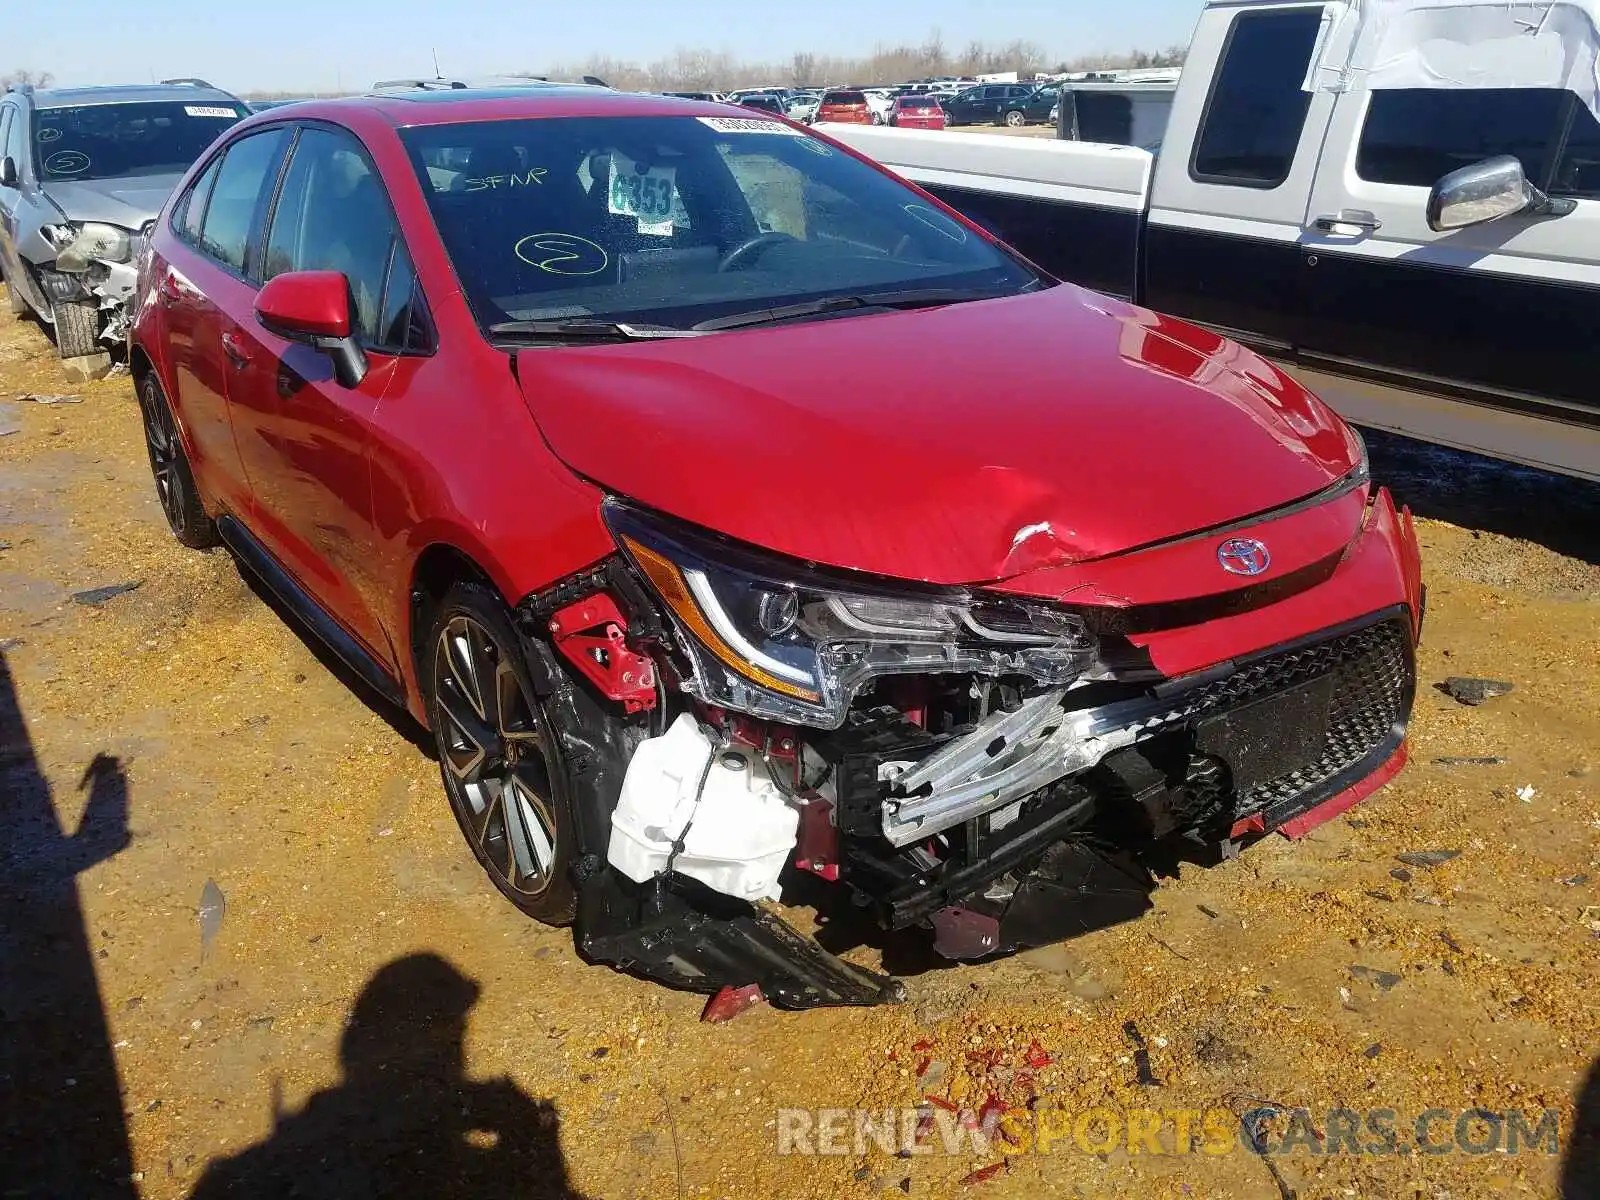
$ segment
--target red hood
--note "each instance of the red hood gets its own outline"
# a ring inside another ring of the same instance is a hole
[[[526,400],[555,453],[576,471],[624,497],[757,546],[837,567],[945,584],[985,582],[1104,556],[1265,511],[1315,493],[1354,467],[1358,451],[1352,436],[1324,404],[1258,356],[1211,332],[1064,284],[1039,294],[927,310],[800,323],[677,340],[523,351],[517,362]]]

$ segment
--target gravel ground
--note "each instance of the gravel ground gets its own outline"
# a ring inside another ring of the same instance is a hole
[[[1553,1196],[1564,1167],[1575,1196],[1600,1196],[1595,1152],[1571,1149],[1579,1093],[1592,1128],[1600,1090],[1590,1066],[1600,1047],[1600,892],[1599,489],[1374,437],[1374,464],[1419,511],[1430,600],[1409,768],[1390,786],[1297,845],[1272,838],[1231,862],[1164,881],[1146,920],[998,962],[932,968],[909,941],[868,938],[849,955],[906,972],[911,1002],[894,1008],[788,1014],[759,1006],[724,1026],[699,1022],[702,1000],[581,963],[565,934],[524,921],[482,881],[453,824],[424,744],[404,719],[369,706],[254,592],[226,555],[186,553],[168,537],[152,492],[128,379],[68,388],[38,327],[0,317],[0,1009],[0,1151],[6,1196],[285,1194],[292,1176],[303,1195],[890,1196],[1412,1197]],[[944,1121],[910,1156],[843,1136],[843,1155],[779,1154],[780,1109],[911,1107]],[[947,1107],[985,1107],[992,1096],[1023,1136],[1107,1108],[1044,1153],[942,1152]],[[1458,1110],[1557,1112],[1561,1151],[1471,1154],[1450,1146]],[[1397,1153],[1344,1153],[1329,1108],[1395,1110]],[[1144,1109],[1209,1111],[1185,1137],[1170,1117],[1152,1143],[1105,1132]],[[1456,674],[1514,681],[1512,694],[1469,709],[1429,685]],[[1288,1152],[1260,1157],[1237,1145],[1238,1114],[1265,1107]],[[1410,1153],[1414,1118],[1431,1108],[1450,1113],[1431,1129],[1449,1153]],[[137,582],[96,606],[72,601],[74,592]],[[80,404],[12,402],[16,394],[75,392]],[[1399,855],[1459,851],[1436,865]]]

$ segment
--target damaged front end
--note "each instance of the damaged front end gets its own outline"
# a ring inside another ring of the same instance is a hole
[[[93,303],[98,311],[98,340],[108,346],[121,345],[127,338],[137,281],[137,264],[153,222],[136,232],[111,223],[90,221],[45,225],[39,231],[56,253],[52,264],[37,269],[41,288],[51,304]]]
[[[1389,606],[1192,672],[1163,674],[1124,607],[1109,621],[1093,610],[996,591],[902,585],[774,558],[611,500],[604,514],[622,553],[599,570],[522,605],[524,628],[544,641],[580,832],[578,944],[588,957],[701,991],[757,983],[772,1001],[792,1007],[883,1002],[904,994],[894,980],[844,962],[789,926],[772,908],[791,868],[839,885],[886,930],[929,929],[940,954],[966,960],[1051,942],[1136,917],[1149,908],[1154,874],[1181,859],[1216,862],[1257,836],[1313,817],[1399,760],[1414,687],[1412,587],[1399,579]],[[1364,520],[1360,537],[1406,535],[1382,493],[1383,520]],[[1224,594],[1214,616],[1239,621],[1249,607]]]

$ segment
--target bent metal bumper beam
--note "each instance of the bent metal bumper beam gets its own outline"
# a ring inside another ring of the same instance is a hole
[[[1144,695],[1074,712],[1065,708],[1071,689],[1046,692],[1007,712],[993,714],[970,732],[915,764],[884,764],[883,773],[891,787],[882,811],[882,832],[893,845],[902,847],[1020,799],[1063,778],[1093,768],[1110,753],[1195,718],[1275,694],[1293,678],[1299,681],[1334,671],[1342,649],[1365,631],[1388,629],[1390,649],[1401,636],[1393,624],[1397,614],[1389,611],[1266,652],[1159,683]],[[1389,688],[1397,688],[1398,730],[1383,729],[1398,742],[1410,707],[1410,684],[1391,678]],[[1390,664],[1388,669],[1411,673],[1408,652],[1406,665]]]

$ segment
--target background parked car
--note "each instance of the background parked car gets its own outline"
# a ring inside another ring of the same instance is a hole
[[[821,100],[821,94],[817,92],[798,92],[787,101],[786,112],[789,118],[809,125],[814,119]]]
[[[1015,84],[986,84],[964,90],[945,104],[950,126],[972,124],[1002,124],[1008,105],[1024,102],[1034,89],[1027,85]],[[1046,104],[1038,119],[1044,120],[1050,106]]]
[[[783,100],[779,96],[769,93],[756,93],[747,96],[738,102],[741,106],[767,112],[781,116],[787,115]]]
[[[947,124],[946,113],[937,100],[927,95],[908,94],[897,97],[888,117],[888,124],[894,127],[943,130]]]
[[[91,355],[124,339],[137,262],[150,227],[174,185],[216,137],[250,111],[239,99],[200,80],[172,80],[160,85],[39,90],[23,84],[0,96],[0,266],[14,313],[31,309],[54,331],[58,354],[65,359]]]
[[[875,117],[863,91],[855,89],[833,89],[823,93],[815,119],[816,123],[875,124],[881,123]]]
[[[876,124],[886,124],[897,90],[893,88],[867,88],[861,89]]]
[[[1059,101],[1061,87],[1057,84],[1047,84],[1034,90],[1024,97],[1007,99],[1002,106],[1000,122],[1012,128],[1019,128],[1025,125],[1049,123]]]

